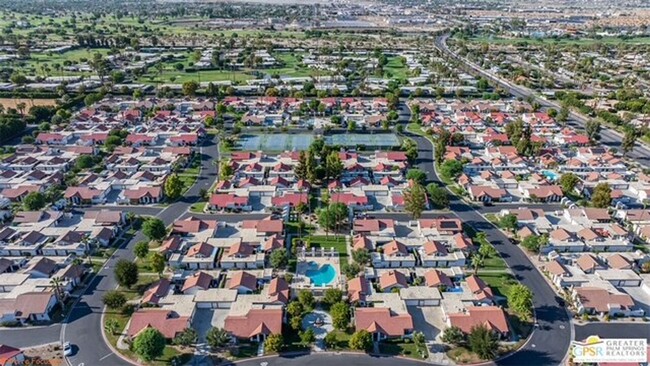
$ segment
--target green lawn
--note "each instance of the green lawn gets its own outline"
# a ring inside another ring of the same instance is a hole
[[[504,297],[504,298],[508,295],[509,289],[512,285],[517,282],[511,274],[507,273],[493,273],[487,272],[481,273],[479,269],[479,277],[486,282],[485,283],[491,287],[495,295]]]
[[[204,213],[205,205],[206,207],[207,202],[198,202],[190,207],[190,211],[194,213]]]
[[[418,350],[415,344],[411,341],[405,342],[405,340],[396,339],[394,340],[389,340],[383,341],[379,343],[379,349],[380,353],[385,354],[398,356],[404,356],[417,359],[424,359],[427,357],[427,353],[426,349]]]
[[[338,238],[333,235],[328,236],[311,236],[306,238],[305,240],[308,240],[311,246],[317,248],[321,247],[328,250],[332,247],[339,252],[340,264],[342,266],[348,263],[347,244],[348,246],[345,236],[338,235],[340,236]]]
[[[339,330],[335,330],[331,332],[335,334],[336,334],[336,338],[337,340],[335,348],[337,350],[348,350],[349,348],[349,341],[352,335],[352,332],[347,332]]]
[[[386,77],[400,79],[404,79],[408,78],[407,72],[408,70],[406,66],[402,64],[400,57],[388,57],[388,62],[384,68],[384,76]]]

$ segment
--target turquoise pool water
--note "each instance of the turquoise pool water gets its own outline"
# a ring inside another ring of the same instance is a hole
[[[328,264],[319,267],[317,263],[310,262],[307,271],[306,269],[305,275],[310,278],[310,279],[315,286],[323,286],[331,284],[335,280],[336,276],[336,270],[332,265]]]
[[[544,176],[550,180],[555,181],[558,179],[558,175],[554,172],[546,170],[543,170],[542,173]]]
[[[450,287],[452,288],[448,288],[444,291],[448,292],[453,293],[462,293],[463,291],[462,287]]]

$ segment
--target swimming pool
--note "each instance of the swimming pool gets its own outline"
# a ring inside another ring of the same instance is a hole
[[[558,177],[557,173],[553,172],[554,171],[543,170],[542,173],[546,178],[550,180],[555,181],[559,178]]]
[[[462,287],[449,287],[445,289],[445,292],[454,293],[462,293],[463,291]]]
[[[309,277],[312,282],[315,286],[323,286],[331,284],[335,279],[337,274],[335,268],[329,264],[325,264],[319,267],[317,263],[311,261],[308,268],[305,273],[306,276]]]

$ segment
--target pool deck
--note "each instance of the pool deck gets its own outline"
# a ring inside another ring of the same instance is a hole
[[[292,287],[299,289],[316,289],[339,288],[341,287],[340,262],[338,255],[332,256],[307,256],[303,259],[299,259],[296,266],[296,277],[293,278]],[[306,275],[310,262],[314,262],[318,264],[319,267],[329,263],[336,271],[336,275],[333,282],[329,285],[316,287]]]

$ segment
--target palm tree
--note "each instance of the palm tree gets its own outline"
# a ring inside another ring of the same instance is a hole
[[[206,341],[210,347],[214,349],[223,347],[229,343],[231,338],[227,331],[221,328],[213,327],[208,332],[206,335]]]
[[[53,277],[50,282],[54,289],[54,292],[58,302],[61,304],[61,308],[65,311],[65,305],[63,301],[62,290],[62,279],[59,277]]]
[[[478,272],[479,267],[482,267],[484,264],[484,259],[481,255],[475,254],[471,259],[471,264],[474,270],[474,274],[475,276]]]

